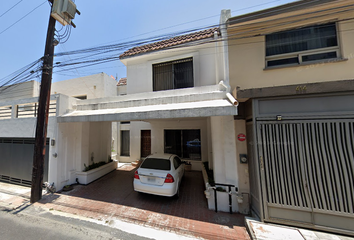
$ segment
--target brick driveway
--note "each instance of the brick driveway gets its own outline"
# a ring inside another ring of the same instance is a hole
[[[46,195],[37,205],[47,208],[79,215],[104,221],[107,223],[114,218],[154,228],[162,229],[184,235],[191,235],[195,237],[207,239],[250,239],[244,227],[244,215],[224,213],[217,213],[207,209],[207,202],[203,194],[204,186],[201,172],[186,172],[181,184],[179,199],[170,198],[138,193],[134,191],[132,182],[135,169],[129,165],[124,167],[110,173],[96,181],[86,186],[80,185],[76,185],[73,190],[52,195]]]

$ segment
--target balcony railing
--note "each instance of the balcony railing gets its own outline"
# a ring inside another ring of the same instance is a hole
[[[0,109],[0,120],[7,119],[11,119],[12,113],[12,106],[1,106]]]
[[[23,104],[17,105],[17,110],[16,117],[19,118],[37,117],[38,111],[38,103],[25,103],[27,104]],[[50,101],[49,112],[49,116],[56,116],[56,101],[54,100],[55,101]]]

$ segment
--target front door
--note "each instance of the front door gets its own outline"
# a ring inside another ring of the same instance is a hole
[[[141,156],[142,158],[146,157],[151,154],[151,130],[141,130]]]

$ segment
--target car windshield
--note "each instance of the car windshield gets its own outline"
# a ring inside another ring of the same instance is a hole
[[[164,170],[171,170],[171,167],[170,160],[166,159],[146,158],[140,167],[141,168],[149,169]]]

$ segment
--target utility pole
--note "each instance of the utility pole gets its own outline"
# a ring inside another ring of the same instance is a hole
[[[44,172],[44,163],[46,144],[47,130],[49,110],[52,75],[53,64],[54,48],[53,39],[54,41],[55,26],[56,20],[50,15],[47,33],[46,43],[44,55],[43,60],[42,73],[40,93],[37,119],[34,151],[33,162],[32,177],[31,194],[30,202],[33,203],[39,201],[42,197],[43,174]]]
[[[34,153],[33,158],[33,163],[31,189],[31,195],[30,202],[33,203],[39,201],[42,197],[42,192],[44,169],[44,163],[46,148],[46,142],[50,99],[52,76],[53,68],[54,46],[55,25],[57,20],[64,26],[69,24],[76,27],[72,20],[77,12],[80,16],[80,12],[76,9],[76,5],[70,0],[47,0],[52,3],[47,33],[45,50],[43,60],[41,84],[38,109],[36,129]]]

